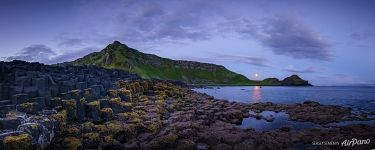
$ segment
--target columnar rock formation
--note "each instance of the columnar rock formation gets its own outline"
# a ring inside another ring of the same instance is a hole
[[[37,63],[30,63],[22,61],[14,61],[12,62],[0,62],[0,112],[3,115],[9,110],[16,108],[20,110],[28,111],[28,113],[35,113],[42,110],[44,108],[51,108],[54,101],[53,97],[60,97],[64,99],[79,99],[88,94],[91,96],[84,98],[89,99],[95,99],[105,95],[109,89],[116,87],[115,82],[120,79],[125,80],[136,80],[140,78],[136,75],[119,70],[112,70],[100,68],[92,66],[88,67],[82,66],[80,67],[74,66],[59,67],[49,66]]]

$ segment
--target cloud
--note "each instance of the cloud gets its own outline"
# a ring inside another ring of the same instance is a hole
[[[78,46],[82,46],[83,42],[82,39],[74,38],[62,38],[61,40],[60,38],[58,45],[56,46],[61,47],[71,47]]]
[[[125,3],[127,9],[126,9],[116,17],[116,23],[122,26],[116,29],[116,30],[123,33],[122,37],[129,41],[139,40],[144,41],[167,40],[182,40],[186,39],[193,40],[202,40],[209,39],[211,30],[210,28],[209,21],[204,18],[213,11],[216,9],[207,9],[207,2],[196,1],[196,3],[190,2],[173,2],[169,5],[164,3],[155,1],[151,2],[137,2],[139,1],[131,3]],[[207,15],[201,12],[206,9]],[[124,27],[132,27],[127,29],[124,30]]]
[[[370,39],[373,38],[375,38],[375,31],[364,31],[362,32],[356,32],[352,33],[348,36],[351,36],[349,37],[355,40],[360,40],[358,41]]]
[[[321,36],[309,26],[295,16],[289,15],[279,15],[279,16],[254,19],[241,19],[233,20],[230,22],[225,23],[225,27],[240,34],[242,38],[247,39],[254,39],[258,41],[265,47],[269,49],[276,54],[281,55],[288,56],[297,59],[303,59],[320,60],[327,61],[333,59],[333,55],[330,49],[331,45],[328,41]]]
[[[260,67],[269,67],[268,63],[269,63],[267,59],[262,57],[247,56],[229,55],[218,55],[219,60],[224,61],[230,61],[237,62],[241,63],[248,64]]]
[[[127,43],[136,43],[140,45],[147,43],[161,44],[160,43],[188,40],[186,41],[194,41],[211,39],[217,30],[215,27],[220,20],[224,18],[228,18],[232,12],[224,8],[229,5],[222,1],[199,1],[197,0],[187,1],[119,1],[115,0],[110,2],[106,1],[94,1],[83,3],[79,6],[75,7],[75,19],[78,24],[85,27],[83,30],[76,31],[84,34],[78,35],[92,40],[96,38],[88,36],[94,33],[98,35],[106,35],[100,37],[105,39],[124,41]],[[97,10],[101,10],[99,15]]]
[[[270,67],[269,62],[266,58],[250,56],[246,56],[230,55],[215,54],[211,56],[213,57],[199,57],[191,56],[179,57],[175,59],[188,60],[204,62],[231,62],[247,64],[259,67]]]
[[[261,41],[265,46],[270,47],[273,52],[277,54],[288,56],[298,59],[303,59],[326,60],[331,60],[333,56],[332,55],[329,49],[330,48],[330,44],[308,26],[299,20],[293,17],[287,16],[281,16],[269,19],[268,19],[262,28],[265,35],[262,37]]]
[[[45,45],[32,45],[22,49],[19,53],[14,56],[7,57],[2,59],[9,61],[14,60],[22,60],[30,62],[38,62],[46,64],[52,64],[59,63],[67,61],[71,61],[77,59],[95,51],[99,49],[98,48],[90,47],[83,48],[78,50],[71,50],[67,52],[59,54],[58,54]]]
[[[53,58],[53,62],[51,63],[59,63],[68,61],[72,61],[82,57],[98,50],[100,48],[90,47],[85,47],[87,48],[83,48],[79,50],[76,50],[64,53]]]
[[[37,62],[46,63],[50,63],[51,59],[55,56],[58,55],[48,47],[44,45],[39,44],[37,45],[33,45],[23,48],[19,53],[14,56],[7,57],[6,60],[10,61],[11,60],[23,60],[31,62]]]
[[[321,69],[313,68],[315,67],[310,67],[302,69],[295,68],[293,65],[289,65],[289,66],[280,70],[294,73],[317,73],[321,72]]]

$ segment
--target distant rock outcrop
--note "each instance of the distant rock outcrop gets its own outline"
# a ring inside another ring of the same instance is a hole
[[[307,81],[302,79],[297,75],[292,75],[282,80],[280,80],[276,78],[268,78],[261,81],[260,80],[260,85],[280,86],[313,86]]]
[[[289,77],[288,77],[281,81],[281,85],[286,86],[310,86],[312,85],[308,83],[308,81],[302,79],[297,75],[293,75]]]

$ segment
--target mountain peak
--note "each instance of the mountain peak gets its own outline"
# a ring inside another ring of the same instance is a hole
[[[111,44],[109,45],[116,46],[120,46],[129,47],[127,45],[120,42],[116,40]]]
[[[116,45],[122,44],[122,43],[118,41],[115,41],[111,44]]]

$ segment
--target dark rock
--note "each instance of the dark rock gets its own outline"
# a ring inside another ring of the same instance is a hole
[[[13,104],[19,104],[27,102],[29,99],[28,95],[26,94],[15,94],[14,96],[13,94],[12,100]]]
[[[34,102],[31,103],[27,102],[28,103],[24,103],[16,105],[16,109],[21,112],[23,112],[29,114],[38,114],[36,113],[42,110],[42,108],[38,103]]]
[[[86,112],[88,118],[93,120],[94,121],[100,121],[100,102],[98,101],[94,101],[89,103],[85,106],[87,107]]]
[[[232,150],[232,146],[227,144],[220,144],[212,146],[212,150]]]
[[[198,143],[195,145],[195,149],[198,150],[209,150],[209,146],[207,144],[203,143]]]
[[[16,130],[19,125],[21,124],[22,120],[22,118],[12,117],[10,118],[0,118],[0,130]]]

